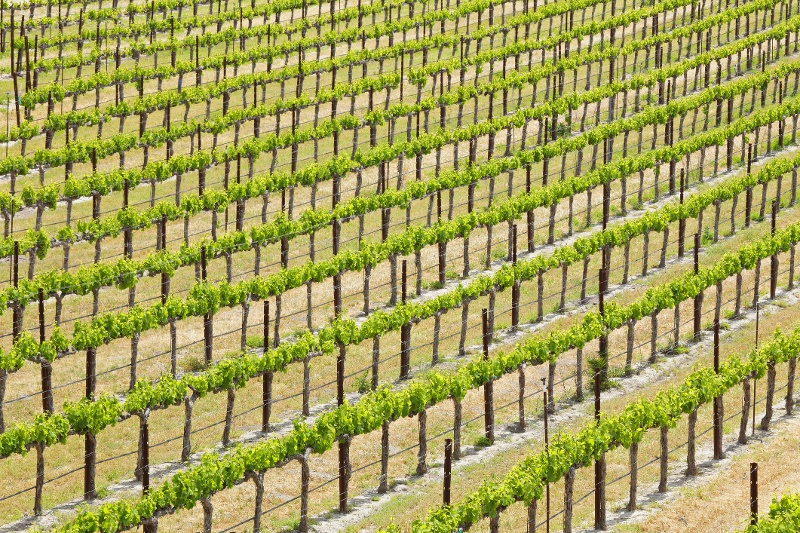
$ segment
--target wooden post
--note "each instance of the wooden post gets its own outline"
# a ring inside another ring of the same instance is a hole
[[[512,310],[511,308],[512,313],[511,324],[513,329],[517,330],[519,323],[520,289],[520,284],[515,275],[515,278],[512,287]],[[515,223],[512,227],[512,265],[516,266],[517,262],[517,226]]]
[[[273,372],[268,370],[263,374],[262,389],[262,417],[261,430],[264,434],[270,431],[270,424]],[[270,318],[269,300],[265,298],[263,304],[264,324],[263,322],[264,354],[269,350],[269,338]]]
[[[493,396],[493,380],[490,378],[484,385],[484,405],[485,411],[484,415],[485,423],[485,436],[490,444],[494,444],[495,437],[494,432],[494,419]],[[482,333],[483,355],[484,362],[489,360],[489,346],[490,336],[488,326],[488,311],[484,308],[482,311]]]
[[[543,403],[544,407],[543,412],[544,429],[545,449],[545,454],[549,456],[549,432],[548,423],[549,415],[548,393],[546,389],[543,390]],[[550,517],[551,511],[550,506],[551,502],[550,495],[550,487],[549,483],[546,483],[545,491],[546,493],[546,515],[545,519],[546,523],[546,529],[549,533],[550,527]],[[545,386],[545,378],[542,378],[542,385]]]
[[[758,522],[758,463],[752,461],[750,464],[750,524],[755,526]]]
[[[564,512],[563,529],[564,533],[572,533],[573,505],[574,504],[573,500],[575,473],[575,467],[573,464],[564,475]]]
[[[390,426],[389,421],[385,421],[382,425],[381,438],[381,474],[379,484],[378,493],[385,494],[388,490],[388,477],[389,455],[389,432]]]
[[[525,373],[525,362],[518,367],[518,382],[519,386],[518,399],[518,414],[519,418],[518,423],[518,431],[523,432],[526,428],[525,407],[524,403],[525,395],[526,378]]]
[[[438,254],[438,278],[439,284],[443,287],[446,281],[446,242],[437,242]],[[442,208],[441,189],[437,193],[437,216],[438,222],[441,222]]]
[[[139,139],[143,136],[146,130],[146,123],[148,115],[147,111],[143,110],[139,112]],[[145,78],[141,77],[138,84],[139,101],[142,101],[144,97],[144,79]],[[198,124],[197,130],[199,135],[200,126]],[[199,150],[199,143],[198,148]]]
[[[443,505],[450,505],[451,501],[451,483],[452,461],[452,456],[453,446],[452,439],[445,439],[445,451],[444,470],[443,493]]]
[[[44,445],[38,443],[35,447],[37,455],[37,466],[35,490],[34,511],[34,516],[40,516],[42,513],[42,495],[45,477],[44,466],[45,468],[44,457]]]
[[[128,260],[132,259],[132,228],[128,226],[123,229],[124,244],[123,249],[124,255]],[[130,182],[126,179],[123,185],[123,209],[127,209],[129,206],[129,198]]]
[[[679,220],[678,256],[679,258],[683,258],[685,250],[685,240],[686,220],[682,216]],[[685,174],[685,169],[681,167],[680,174],[680,178],[679,201],[682,206],[684,202]]]
[[[797,357],[795,356],[789,359],[787,377],[787,387],[785,399],[785,409],[787,415],[792,415],[794,405],[795,404],[794,397],[794,391]]]
[[[95,472],[96,468],[96,436],[88,432],[85,436],[85,450],[84,473],[84,500],[91,500],[96,498]]]
[[[54,407],[52,385],[52,367],[50,363],[46,362],[42,362],[41,367],[42,395],[42,408],[45,413],[54,413]],[[40,343],[44,343],[45,339],[44,301],[43,290],[40,286],[38,290],[38,300],[39,322]]]
[[[754,375],[753,384],[752,413],[752,418],[751,435],[755,435],[756,423],[757,393],[757,380]],[[758,348],[759,344],[759,337],[760,315],[760,305],[756,303],[756,315],[755,338],[755,347]]]
[[[742,380],[743,391],[742,410],[742,416],[740,422],[740,428],[737,443],[740,444],[747,444],[747,435],[746,433],[751,401],[750,388],[750,374]]]
[[[418,415],[418,442],[419,446],[418,455],[418,460],[416,470],[417,475],[423,475],[428,472],[427,459],[427,412],[424,406]]]
[[[348,513],[347,499],[348,501],[348,486],[350,474],[349,447],[349,437],[345,436],[339,440],[339,470],[338,474],[339,482],[339,512],[343,514]]]
[[[699,340],[701,333],[701,328],[702,292],[694,297],[693,329],[693,336],[695,341]],[[697,275],[699,271],[699,264],[700,234],[696,233],[694,237],[694,248],[693,252],[694,266],[694,274]]]
[[[669,450],[668,443],[668,426],[660,426],[660,477],[659,481],[658,492],[663,493],[667,492],[668,457]]]
[[[750,227],[751,223],[751,218],[752,204],[753,194],[752,187],[747,187],[746,191],[745,214],[745,227]],[[747,155],[747,174],[750,175],[751,173],[752,159],[752,144],[748,144]]]
[[[27,33],[24,37],[25,61],[26,65],[25,70],[25,91],[26,93],[30,91],[32,87],[31,75],[30,56],[30,52],[29,39]],[[26,118],[30,118],[31,110],[26,110]],[[99,19],[98,22],[99,25]]]
[[[528,253],[533,253],[535,249],[534,234],[535,227],[534,220],[534,210],[530,210],[526,212],[527,235],[527,245]],[[526,168],[526,181],[525,188],[526,194],[531,192],[531,167],[529,164]]]
[[[714,398],[713,442],[714,456],[714,460],[719,460],[724,459],[725,455],[723,449],[723,444],[722,440],[723,434],[723,413],[722,394]],[[719,374],[719,322],[714,324],[714,373]]]
[[[606,383],[608,375],[608,336],[604,333],[599,340],[599,361],[601,366],[599,370],[600,374],[601,383]],[[607,290],[607,272],[605,263],[607,255],[605,246],[603,249],[604,266],[599,271],[599,299],[598,311],[604,321],[604,296]],[[603,327],[606,328],[604,323]]]
[[[341,312],[342,306],[341,281],[341,273],[335,273],[333,277],[333,282],[334,316],[338,317]],[[332,221],[332,251],[335,257],[339,252],[341,223],[338,218]],[[340,199],[340,179],[338,175],[334,175],[332,179],[332,201],[331,210],[334,211]],[[335,142],[338,137],[334,137]],[[333,151],[338,152],[338,148]]]
[[[85,397],[93,400],[96,388],[96,347],[89,347],[86,352],[85,384]]]
[[[339,341],[337,343],[339,349],[336,363],[337,381],[337,405],[340,406],[344,404],[344,386],[345,370],[346,348],[343,342]]]
[[[14,302],[13,306],[12,321],[12,337],[15,341],[21,333],[22,319],[21,306],[19,302]],[[19,285],[19,242],[14,239],[13,246],[12,284],[14,288],[17,289]]]
[[[150,490],[150,470],[149,447],[149,422],[148,420],[149,410],[141,415],[141,435],[142,457],[142,480],[143,494],[147,494]]]
[[[200,52],[199,35],[196,35],[195,42],[195,62],[196,82],[196,86],[199,87],[202,83],[202,70],[200,67],[200,62],[199,58]],[[267,29],[269,30],[270,26],[268,24]]]
[[[765,413],[760,422],[760,429],[766,431],[768,430],[773,414],[773,409],[776,375],[775,361],[769,361],[767,371],[767,391],[765,397]]]
[[[161,301],[162,305],[166,305],[166,303],[169,291],[169,276],[166,271],[161,273]],[[161,250],[166,250],[166,235],[167,215],[162,213],[161,221],[158,229],[160,234]],[[173,368],[173,370],[173,376],[175,373]]]
[[[686,476],[693,476],[697,475],[696,456],[696,433],[697,411],[696,407],[692,412],[690,412],[688,417],[687,440],[687,467]]]
[[[206,170],[205,166],[201,166],[198,171],[198,194],[201,198],[204,194],[205,184]],[[200,152],[202,148],[201,138],[201,129],[199,123],[196,130],[197,140],[197,151]]]
[[[627,511],[631,512],[637,510],[638,468],[638,448],[639,444],[637,441],[633,441],[629,449],[630,479],[629,494],[628,503],[626,507]]]
[[[401,326],[401,346],[400,379],[406,379],[409,377],[410,365],[410,350],[411,352],[410,340],[411,324],[407,322]],[[402,264],[401,281],[401,302],[405,305],[407,296],[407,261],[403,260]]]
[[[594,528],[600,530],[606,530],[605,476],[605,454],[602,454],[600,459],[595,461],[594,500],[595,505],[594,510]],[[597,368],[594,375],[595,415],[595,422],[599,425],[600,417],[600,407],[601,373]]]
[[[19,127],[21,123],[20,100],[18,82],[18,73],[16,70],[16,65],[14,51],[15,53],[15,39],[14,16],[14,11],[12,8],[10,23],[10,46],[11,74],[13,82],[14,96],[15,100],[16,120],[17,127]]]
[[[772,254],[770,258],[770,299],[775,299],[776,295],[779,263],[777,251],[776,253]],[[779,204],[777,199],[773,199],[772,204],[771,233],[772,237],[774,237],[776,230],[776,223]]]
[[[204,316],[204,359],[207,366],[211,364],[213,357],[213,314],[209,311]],[[201,279],[204,283],[207,279],[207,253],[206,248],[204,245],[201,249]]]

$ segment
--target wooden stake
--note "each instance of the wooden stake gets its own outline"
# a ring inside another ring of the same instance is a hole
[[[493,380],[490,378],[484,385],[484,404],[485,412],[484,416],[485,422],[485,437],[490,444],[494,444],[495,437],[494,432],[494,419],[493,396]],[[490,343],[488,324],[488,311],[484,308],[482,311],[482,331],[483,357],[484,361],[488,361],[489,357],[489,341]]]
[[[678,256],[679,258],[683,258],[685,251],[685,239],[686,221],[684,217],[679,220]],[[682,206],[684,202],[685,174],[685,169],[681,168],[680,172],[679,191],[679,201]]]
[[[603,454],[600,460],[595,461],[595,465],[594,512],[594,525],[595,529],[602,530],[606,530],[605,477],[605,454]],[[595,416],[596,423],[599,424],[600,418],[600,407],[601,375],[600,370],[596,368],[594,376]]]
[[[452,461],[453,441],[449,438],[445,440],[445,451],[444,470],[443,493],[443,505],[450,505],[451,501],[451,483]]]
[[[779,263],[777,251],[776,253],[772,254],[770,258],[770,298],[775,300],[776,294]],[[778,200],[774,199],[772,203],[771,234],[774,238],[776,231],[776,223],[778,211]]]
[[[755,526],[758,522],[758,462],[750,462],[750,524]]]
[[[270,431],[270,421],[273,372],[267,371],[263,374],[262,389],[262,421],[261,430],[264,434]],[[269,333],[270,321],[269,300],[265,298],[263,302],[264,318],[263,332],[264,338],[264,352],[266,353],[269,349]]]
[[[52,388],[52,367],[50,363],[42,362],[41,367],[42,393],[42,408],[45,413],[54,413],[54,406]],[[45,334],[44,301],[44,297],[43,288],[38,288],[39,331],[40,343],[44,343],[46,339]]]
[[[702,299],[702,292],[694,297],[693,331],[693,336],[695,341],[699,340],[701,333],[701,321]],[[694,248],[693,252],[694,266],[694,274],[698,276],[699,270],[699,254],[701,238],[699,233],[694,234]]]
[[[15,39],[14,16],[14,10],[12,7],[10,22],[10,49],[11,71],[15,99],[16,119],[17,127],[21,126],[20,100],[15,58],[14,54],[15,52]]]
[[[406,323],[401,326],[401,346],[400,379],[406,379],[409,377],[410,365],[410,333],[411,327],[410,323]],[[403,259],[401,271],[401,302],[405,305],[407,296],[407,261]]]
[[[204,358],[206,366],[210,365],[213,359],[213,315],[209,310],[204,317]],[[206,248],[204,245],[201,249],[201,279],[203,282],[207,281],[207,253]]]
[[[713,443],[714,460],[720,460],[725,457],[723,449],[722,434],[723,415],[722,394],[714,398]],[[715,374],[719,374],[719,322],[714,324],[714,370]]]

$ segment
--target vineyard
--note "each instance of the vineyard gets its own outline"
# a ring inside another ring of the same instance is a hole
[[[800,529],[796,369],[800,346],[799,198],[800,0],[0,0],[0,216],[0,532],[353,532],[718,531],[776,532]]]

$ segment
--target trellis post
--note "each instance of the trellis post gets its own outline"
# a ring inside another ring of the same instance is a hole
[[[493,385],[493,380],[490,378],[484,385],[484,427],[484,433],[485,437],[490,444],[494,444],[495,439],[494,428]],[[488,326],[488,311],[484,308],[482,311],[482,335],[483,361],[489,361],[489,346],[490,336]]]
[[[713,405],[714,416],[713,425],[713,456],[715,460],[720,460],[725,458],[723,447],[723,430],[722,426],[724,418],[723,405],[722,400],[724,396],[720,395],[714,398]],[[714,370],[715,374],[719,374],[719,369],[720,363],[719,358],[719,323],[714,323]]]

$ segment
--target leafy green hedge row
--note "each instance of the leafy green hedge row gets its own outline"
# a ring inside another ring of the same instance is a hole
[[[765,517],[759,517],[758,525],[751,525],[744,531],[747,533],[791,533],[800,531],[800,495],[795,494],[783,495],[780,499],[775,499],[770,506],[769,514]]]
[[[552,438],[548,451],[530,455],[513,467],[502,481],[487,481],[455,505],[438,507],[428,513],[427,517],[414,521],[409,529],[392,525],[382,533],[400,533],[403,529],[417,533],[450,533],[460,528],[467,528],[484,517],[494,516],[499,510],[519,501],[529,504],[542,498],[545,484],[558,482],[572,467],[587,466],[607,452],[617,447],[629,448],[632,444],[640,442],[647,430],[658,427],[673,427],[680,418],[728,391],[749,376],[763,377],[770,363],[782,363],[800,355],[800,326],[787,335],[776,329],[772,340],[760,348],[752,350],[743,358],[733,356],[720,365],[719,375],[710,368],[703,368],[690,374],[682,385],[658,392],[653,399],[642,399],[627,405],[619,415],[601,417],[600,422],[589,426],[576,433],[558,433]],[[747,532],[795,532],[800,522],[800,503],[795,496],[772,505],[769,519],[762,521],[757,528],[749,528]]]
[[[467,392],[515,370],[523,363],[538,364],[556,360],[559,355],[574,347],[580,347],[631,320],[647,316],[654,310],[671,308],[736,273],[754,267],[755,262],[783,250],[800,240],[800,222],[726,255],[712,267],[685,274],[663,285],[649,289],[640,299],[628,306],[607,304],[605,318],[597,313],[587,313],[582,322],[567,329],[536,336],[519,344],[511,351],[487,360],[479,358],[454,371],[432,370],[399,391],[386,387],[366,394],[354,405],[345,404],[318,417],[311,426],[297,420],[291,433],[251,446],[238,448],[223,456],[213,453],[204,455],[199,465],[177,474],[137,502],[116,502],[103,505],[96,509],[81,511],[76,519],[63,526],[59,531],[80,532],[113,532],[132,527],[146,519],[180,509],[191,509],[200,499],[240,482],[247,471],[257,472],[278,466],[287,459],[309,448],[318,454],[331,449],[338,438],[366,434],[376,430],[385,422],[413,415],[450,398],[463,399]],[[800,350],[800,333],[774,350],[766,344],[750,364],[733,359],[724,366],[722,378],[713,377],[693,389],[698,395],[703,391],[710,398],[720,393],[720,387],[732,387],[743,375],[755,369],[762,374],[771,357],[788,357],[796,347]],[[551,447],[563,442],[566,450],[579,456],[569,464],[580,464],[618,440],[623,426],[607,420],[600,427],[600,433],[580,438],[583,447],[568,447],[569,437],[559,437]],[[480,494],[489,507],[471,503],[462,510],[441,512],[435,516],[437,523],[441,522],[440,514],[455,513],[448,524],[448,532],[469,518],[475,518],[475,508],[495,508],[508,498],[508,491],[495,489]],[[236,383],[234,364],[244,373],[262,371],[271,352],[265,357],[246,353],[226,367],[232,383]],[[649,428],[664,412],[659,409],[678,408],[682,412],[694,405],[690,397],[665,396],[647,416]],[[542,479],[531,476],[532,481],[513,494],[528,500],[541,489]],[[595,448],[584,448],[593,439],[599,439]]]

